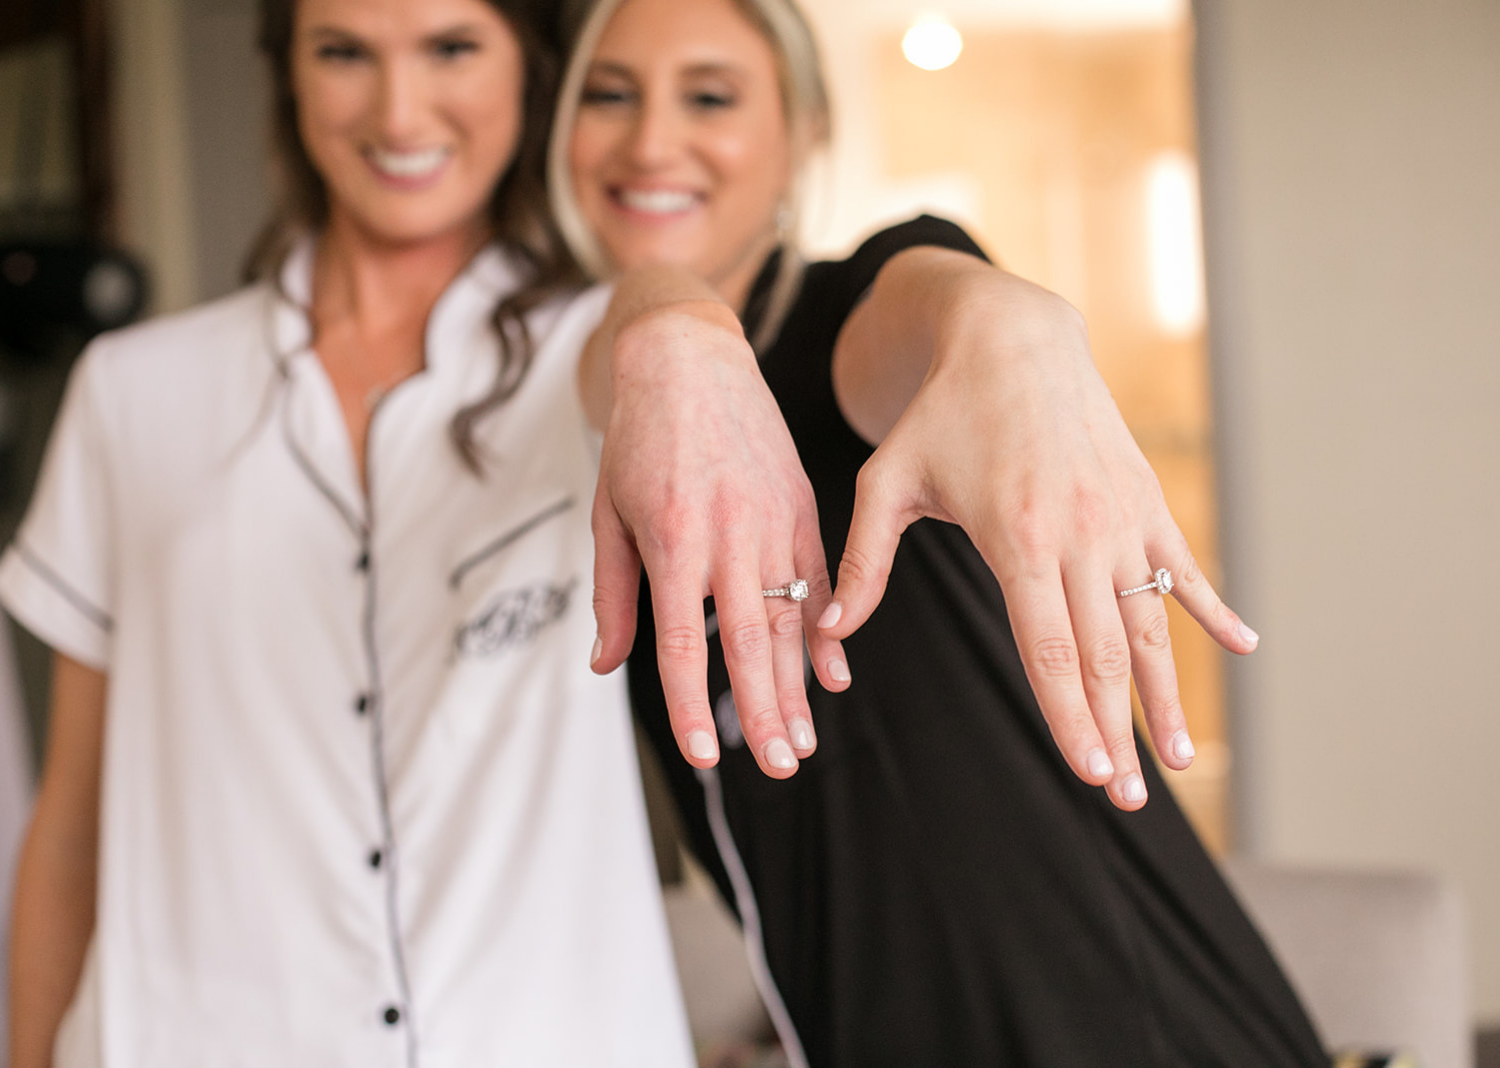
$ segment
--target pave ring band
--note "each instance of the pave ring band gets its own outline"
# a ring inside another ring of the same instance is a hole
[[[1162,568],[1155,572],[1154,581],[1144,585],[1120,591],[1119,596],[1124,597],[1150,590],[1157,590],[1164,595],[1170,592],[1173,588],[1174,584],[1172,576],[1169,570]]]
[[[786,597],[796,602],[800,602],[807,599],[809,595],[809,587],[807,581],[803,579],[792,579],[787,586],[761,590],[763,597]]]

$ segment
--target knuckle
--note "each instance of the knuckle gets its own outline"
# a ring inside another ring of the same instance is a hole
[[[656,558],[673,558],[682,554],[686,547],[691,544],[695,520],[691,511],[674,502],[663,506],[655,512],[653,518],[645,530],[637,533],[637,538],[644,552]]]
[[[1178,694],[1174,692],[1157,697],[1146,712],[1154,727],[1161,729],[1172,730],[1185,724],[1185,713]]]
[[[1117,765],[1119,771],[1135,771],[1137,757],[1133,732],[1126,728],[1116,731],[1106,732],[1104,736],[1105,745]]]
[[[740,662],[756,662],[763,661],[769,656],[770,640],[769,630],[755,622],[735,624],[721,627],[721,638],[727,657]]]
[[[1078,759],[1083,759],[1083,751],[1089,748],[1094,730],[1094,725],[1091,717],[1085,710],[1069,710],[1064,712],[1053,712],[1047,716],[1049,728],[1055,743],[1065,756],[1071,753]]]
[[[1090,647],[1086,661],[1086,669],[1090,677],[1100,682],[1115,683],[1128,678],[1130,669],[1130,649],[1124,640],[1111,638],[1097,642]]]
[[[1177,572],[1173,576],[1176,583],[1185,587],[1197,587],[1203,580],[1203,573],[1193,553],[1185,547],[1180,556]]]
[[[740,708],[741,729],[748,738],[757,743],[780,732],[782,725],[779,709],[773,705]]]
[[[768,614],[768,626],[772,640],[782,640],[802,637],[802,620],[800,611],[794,606],[786,606],[775,609]]]
[[[1094,490],[1080,487],[1072,493],[1072,511],[1075,530],[1089,540],[1100,540],[1112,531],[1114,517],[1111,502],[1102,494]]]
[[[867,582],[883,583],[888,572],[886,565],[861,547],[853,544],[847,546],[839,566],[839,584]]]
[[[1165,611],[1153,613],[1138,626],[1135,636],[1137,644],[1145,649],[1155,652],[1170,648],[1170,631],[1169,620]]]
[[[1029,500],[1008,508],[997,504],[995,513],[990,516],[990,526],[1005,533],[1016,554],[1023,560],[1055,557],[1057,545],[1056,526],[1053,513],[1039,501]]]
[[[663,662],[675,665],[680,665],[694,662],[706,654],[706,641],[702,632],[692,627],[679,625],[662,627],[657,636],[658,655]]]
[[[1063,636],[1045,636],[1031,644],[1031,661],[1042,675],[1051,678],[1067,677],[1077,674],[1079,664],[1077,648],[1071,639]]]

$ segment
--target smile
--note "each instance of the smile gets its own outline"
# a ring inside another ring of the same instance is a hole
[[[404,182],[420,182],[434,176],[451,157],[451,148],[437,147],[408,152],[399,152],[370,146],[364,154],[376,171],[385,177]]]
[[[699,205],[702,197],[689,191],[659,189],[647,190],[618,189],[613,192],[613,199],[627,210],[655,216],[667,216],[687,213]]]

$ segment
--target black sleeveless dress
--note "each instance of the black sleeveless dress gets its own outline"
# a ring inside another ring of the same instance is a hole
[[[728,827],[752,885],[772,974],[813,1068],[959,1066],[1256,1068],[1329,1064],[1306,1013],[1142,749],[1141,763],[1152,800],[1139,813],[1124,813],[1071,773],[1056,748],[1025,677],[997,581],[957,526],[924,519],[905,533],[882,605],[845,647],[854,683],[843,695],[808,687],[820,748],[789,781],[764,777],[735,729],[721,647],[710,641],[710,700],[720,699],[721,786]],[[787,421],[816,495],[827,558],[836,569],[851,519],[856,474],[873,450],[846,425],[835,403],[829,366],[838,331],[885,261],[905,247],[935,245],[983,255],[958,226],[926,216],[872,237],[849,260],[809,265],[801,293],[761,367]],[[672,739],[658,673],[649,592],[643,589],[637,642],[628,664],[634,709],[666,768],[692,847],[733,907],[736,901],[706,813],[704,789]],[[749,306],[763,305],[772,271],[768,264]]]

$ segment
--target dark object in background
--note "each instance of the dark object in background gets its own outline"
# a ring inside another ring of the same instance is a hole
[[[55,350],[58,334],[90,336],[130,323],[143,309],[147,294],[145,272],[135,260],[117,251],[77,242],[26,242],[0,245],[0,347],[27,361],[46,361]]]

